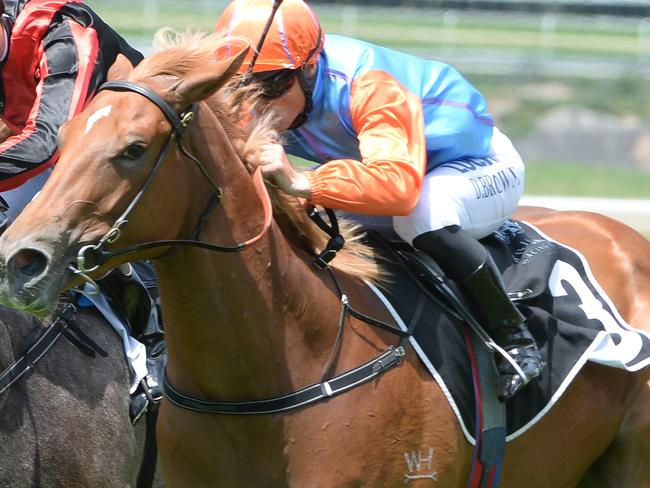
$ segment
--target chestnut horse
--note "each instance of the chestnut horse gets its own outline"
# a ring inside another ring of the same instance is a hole
[[[248,164],[265,134],[263,127],[242,129],[232,101],[239,90],[223,86],[236,71],[244,53],[215,61],[219,38],[180,39],[177,45],[149,57],[129,75],[130,85],[115,85],[99,93],[84,111],[62,129],[60,161],[39,197],[27,207],[0,240],[0,261],[5,272],[0,290],[4,302],[35,311],[51,305],[62,290],[79,282],[78,270],[91,270],[93,277],[125,260],[155,259],[160,285],[169,357],[167,377],[177,390],[198,399],[228,401],[251,400],[280,396],[318,381],[336,343],[342,299],[328,272],[316,269],[308,247],[318,233],[295,208],[275,194],[276,202],[282,209],[264,234],[264,209]],[[283,413],[246,416],[198,413],[163,401],[158,424],[160,456],[166,483],[173,487],[392,487],[404,484],[407,452],[432,452],[431,477],[409,481],[415,486],[465,486],[473,453],[443,392],[410,349],[402,363],[371,381],[324,401]],[[587,362],[571,386],[543,419],[507,445],[501,483],[502,487],[650,486],[650,394],[648,369],[635,374]],[[521,214],[551,236],[580,250],[587,256],[598,279],[629,324],[650,331],[650,244],[632,229],[597,214],[561,213],[531,209]],[[395,343],[394,336],[349,316],[333,369],[337,374],[355,368]],[[351,305],[386,321],[390,316],[357,276],[335,271]],[[188,244],[191,240],[223,245],[243,242],[238,253],[219,253]]]

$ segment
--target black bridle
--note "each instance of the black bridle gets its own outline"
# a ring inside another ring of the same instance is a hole
[[[92,293],[98,293],[97,284],[87,275],[115,257],[160,247],[177,246],[196,247],[219,252],[240,252],[261,238],[270,226],[272,215],[271,203],[259,169],[253,176],[254,183],[262,202],[265,214],[264,227],[258,235],[242,243],[231,245],[220,245],[202,241],[198,239],[210,213],[220,202],[223,192],[221,188],[215,184],[201,161],[189,152],[183,143],[183,134],[196,115],[199,106],[196,104],[177,114],[169,103],[145,85],[127,81],[112,81],[102,85],[99,90],[107,90],[136,93],[146,98],[159,108],[173,128],[169,137],[160,151],[153,166],[143,185],[128,205],[125,211],[118,217],[109,230],[97,243],[84,246],[78,251],[75,266],[70,264],[69,269],[93,287]],[[201,215],[191,238],[187,239],[160,240],[135,244],[120,249],[108,251],[107,246],[117,241],[128,221],[129,216],[139,202],[159,171],[175,139],[182,154],[196,165],[213,190],[211,198]],[[89,267],[88,262],[92,263]]]

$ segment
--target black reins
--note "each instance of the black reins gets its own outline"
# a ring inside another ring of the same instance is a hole
[[[72,319],[76,309],[74,305],[68,303],[55,313],[56,319],[25,351],[23,355],[3,370],[0,374],[0,394],[4,393],[18,381],[31,371],[58,341],[63,335],[84,353],[93,357],[98,353],[104,357],[108,354],[75,325]]]
[[[97,285],[87,274],[96,270],[103,264],[115,257],[160,247],[177,246],[196,247],[219,252],[240,252],[263,236],[270,225],[271,215],[270,200],[263,187],[262,177],[260,171],[254,175],[255,186],[261,194],[263,206],[265,210],[265,226],[260,234],[242,243],[231,245],[221,245],[197,240],[209,215],[221,200],[223,190],[213,182],[201,161],[191,154],[183,144],[183,136],[186,129],[196,116],[198,105],[194,105],[183,111],[179,116],[166,101],[145,85],[127,81],[112,81],[102,85],[99,90],[107,90],[136,93],[146,98],[159,108],[171,125],[172,130],[144,183],[122,214],[116,220],[109,231],[95,244],[83,246],[78,252],[75,265],[68,267],[74,274],[79,276],[93,288],[95,292],[98,291]],[[160,240],[141,243],[110,251],[106,249],[108,245],[116,242],[119,238],[123,228],[128,222],[129,216],[151,184],[167,156],[175,139],[182,154],[196,165],[213,190],[212,196],[201,215],[191,239]]]

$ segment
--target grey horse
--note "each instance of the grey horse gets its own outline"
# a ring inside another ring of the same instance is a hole
[[[121,340],[95,309],[79,309],[71,319],[77,331],[68,337],[62,336],[29,372],[0,395],[0,486],[7,488],[44,487],[86,488],[91,487],[136,487],[144,448],[146,422],[132,426],[129,417],[129,401],[130,373]],[[41,320],[18,311],[0,307],[0,371],[16,361],[54,319]],[[160,486],[162,482],[158,478],[155,485]]]

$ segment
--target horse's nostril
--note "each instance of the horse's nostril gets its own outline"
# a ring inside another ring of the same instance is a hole
[[[14,255],[13,260],[14,268],[18,274],[19,273],[26,277],[35,277],[40,275],[45,269],[47,265],[48,259],[42,252],[31,249],[23,249]]]

